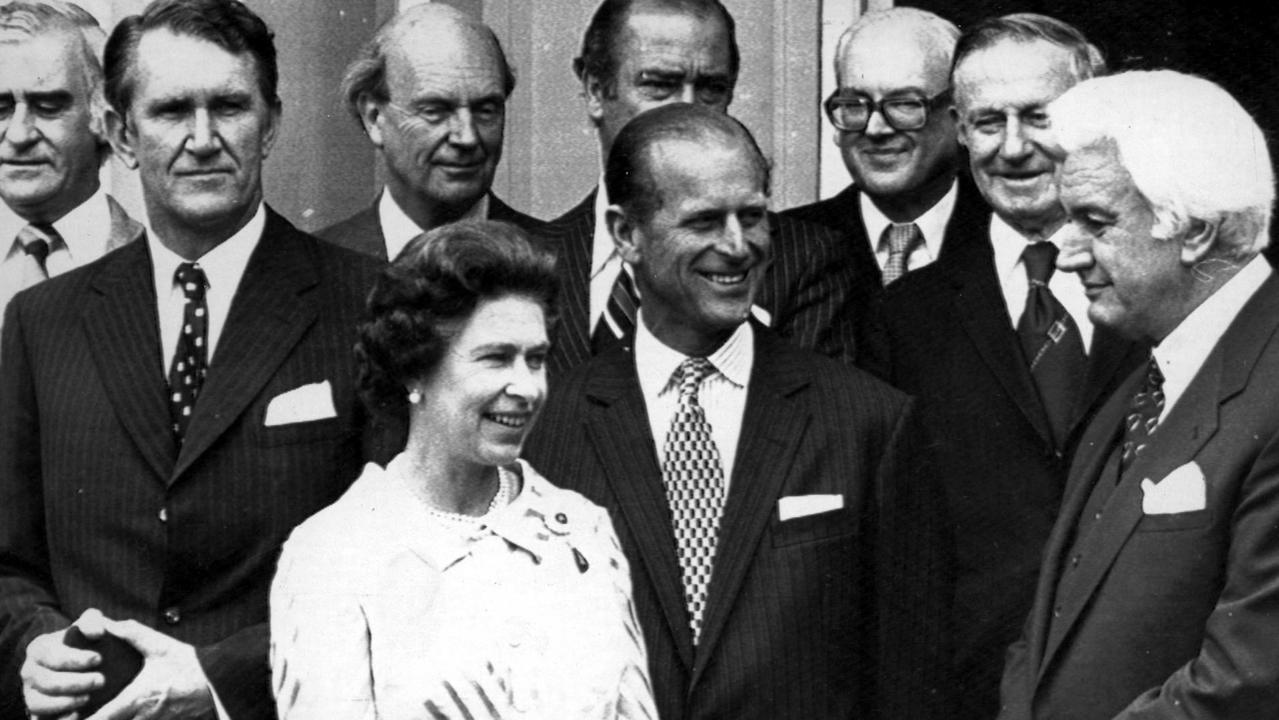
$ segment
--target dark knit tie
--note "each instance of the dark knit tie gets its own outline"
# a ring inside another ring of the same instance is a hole
[[[1062,448],[1073,419],[1074,403],[1085,377],[1087,361],[1080,332],[1073,319],[1049,289],[1048,283],[1053,271],[1058,248],[1050,242],[1027,244],[1022,256],[1029,283],[1026,306],[1017,327],[1017,332],[1038,392],[1047,413],[1056,446]]]
[[[50,253],[64,242],[52,225],[41,223],[33,223],[26,226],[19,231],[17,238],[21,244],[24,252],[34,259],[38,267],[40,275],[43,279],[48,279],[47,259]]]

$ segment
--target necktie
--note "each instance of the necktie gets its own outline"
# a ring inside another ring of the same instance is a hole
[[[183,324],[169,373],[170,411],[173,431],[177,442],[181,444],[207,371],[208,308],[205,295],[207,282],[204,272],[197,263],[187,262],[179,265],[175,274],[175,281],[182,290],[185,297]]]
[[[1017,327],[1019,338],[1041,400],[1047,413],[1056,446],[1061,448],[1069,431],[1078,390],[1085,378],[1087,362],[1080,333],[1076,324],[1048,287],[1058,249],[1050,241],[1027,244],[1022,256],[1029,282],[1026,306]]]
[[[591,338],[592,354],[597,355],[619,343],[627,344],[634,338],[635,321],[639,300],[632,278],[626,268],[622,268],[611,290],[608,302]]]
[[[889,249],[889,256],[882,273],[883,284],[886,286],[908,272],[908,260],[910,255],[923,241],[923,236],[918,226],[914,223],[902,224],[894,223],[885,228],[881,242],[887,241]]]
[[[38,279],[48,279],[47,259],[50,253],[62,243],[62,238],[51,225],[42,223],[32,223],[22,228],[19,232],[17,237],[23,248],[24,252],[34,259],[39,271]]]
[[[1122,451],[1120,472],[1125,471],[1147,446],[1150,436],[1156,427],[1165,404],[1163,389],[1164,378],[1155,357],[1151,355],[1148,364],[1145,381],[1131,399],[1129,412],[1126,416],[1121,447]]]
[[[710,426],[698,401],[698,386],[715,368],[704,358],[688,358],[676,370],[671,381],[679,387],[678,406],[667,434],[662,472],[668,501],[671,507],[678,557],[682,572],[694,643],[698,641],[714,559],[718,528],[724,502],[723,470],[718,451],[711,437]]]

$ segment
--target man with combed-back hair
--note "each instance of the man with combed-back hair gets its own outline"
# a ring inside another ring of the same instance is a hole
[[[263,203],[262,168],[279,128],[278,70],[271,32],[258,16],[236,0],[158,0],[117,25],[106,45],[104,66],[108,132],[118,156],[139,173],[146,212],[146,236],[90,264],[21,292],[9,305],[0,352],[0,718],[59,717],[271,719],[274,715],[268,660],[268,592],[280,546],[294,526],[341,495],[367,459],[389,460],[364,443],[369,426],[355,390],[353,347],[357,320],[379,262],[304,235]],[[70,646],[72,621],[91,649]],[[128,655],[139,656],[140,672],[130,680]]]
[[[1087,292],[1091,320],[1154,348],[1147,361],[1124,382],[1086,428],[1071,467],[1061,510],[1045,548],[1035,600],[1020,640],[1010,649],[1003,679],[1001,720],[1095,720],[1252,720],[1273,716],[1279,705],[1279,376],[1279,280],[1259,252],[1267,244],[1274,195],[1274,175],[1263,134],[1239,102],[1208,80],[1171,71],[1130,72],[1082,82],[1049,105],[1060,164],[1060,199],[1069,217],[1057,266],[1077,274]]]
[[[1134,343],[1105,328],[1094,328],[1086,312],[1087,298],[1075,278],[1052,269],[1065,216],[1058,202],[1045,108],[1060,92],[1104,70],[1099,53],[1077,29],[1051,17],[1026,13],[987,19],[965,29],[957,42],[952,72],[953,112],[961,143],[967,148],[973,181],[994,212],[980,226],[981,237],[948,253],[946,260],[910,273],[886,289],[883,307],[893,384],[920,399],[921,412],[934,438],[956,541],[954,629],[956,633],[955,676],[960,691],[953,717],[963,720],[988,720],[997,712],[999,679],[1005,649],[1016,637],[1033,596],[1040,555],[1058,509],[1070,454],[1090,415],[1143,357]]]
[[[718,0],[605,0],[596,9],[585,32],[580,55],[572,64],[582,90],[587,116],[597,132],[601,159],[607,157],[614,137],[629,120],[644,110],[672,103],[691,103],[727,113],[741,67],[734,18]],[[768,272],[755,310],[756,316],[795,344],[852,362],[869,362],[856,335],[864,309],[856,300],[851,255],[830,229],[770,214],[774,262]],[[563,289],[562,318],[548,363],[553,378],[616,344],[628,344],[634,333],[634,307],[643,300],[635,292],[633,279],[610,239],[604,217],[611,200],[601,182],[582,202],[551,222],[551,246],[558,254]]]
[[[106,36],[93,17],[78,6],[59,0],[17,0],[0,4],[0,138],[0,280],[0,316],[13,296],[24,288],[87,263],[141,235],[142,229],[100,185],[99,170],[112,153],[106,136],[101,53]]]
[[[341,89],[349,112],[356,118],[373,145],[387,184],[371,206],[317,233],[324,240],[389,261],[416,235],[445,223],[464,218],[484,218],[510,222],[534,235],[540,234],[543,222],[510,208],[490,190],[503,147],[506,101],[515,86],[515,77],[497,37],[490,28],[457,9],[441,3],[428,3],[407,8],[387,21],[348,66]]]

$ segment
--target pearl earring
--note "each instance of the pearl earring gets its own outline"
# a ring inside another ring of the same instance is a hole
[[[421,403],[422,399],[422,395],[420,391],[415,389],[408,392],[408,400],[410,403],[415,405]]]

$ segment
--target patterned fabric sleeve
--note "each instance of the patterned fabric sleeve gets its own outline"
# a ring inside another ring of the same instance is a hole
[[[657,714],[651,682],[649,676],[647,655],[632,596],[632,588],[629,566],[607,513],[599,508],[599,521],[594,529],[602,545],[608,552],[608,566],[613,574],[614,585],[620,602],[624,607],[623,623],[632,645],[626,649],[633,661],[627,663],[619,682],[616,719],[621,720],[656,720]]]

